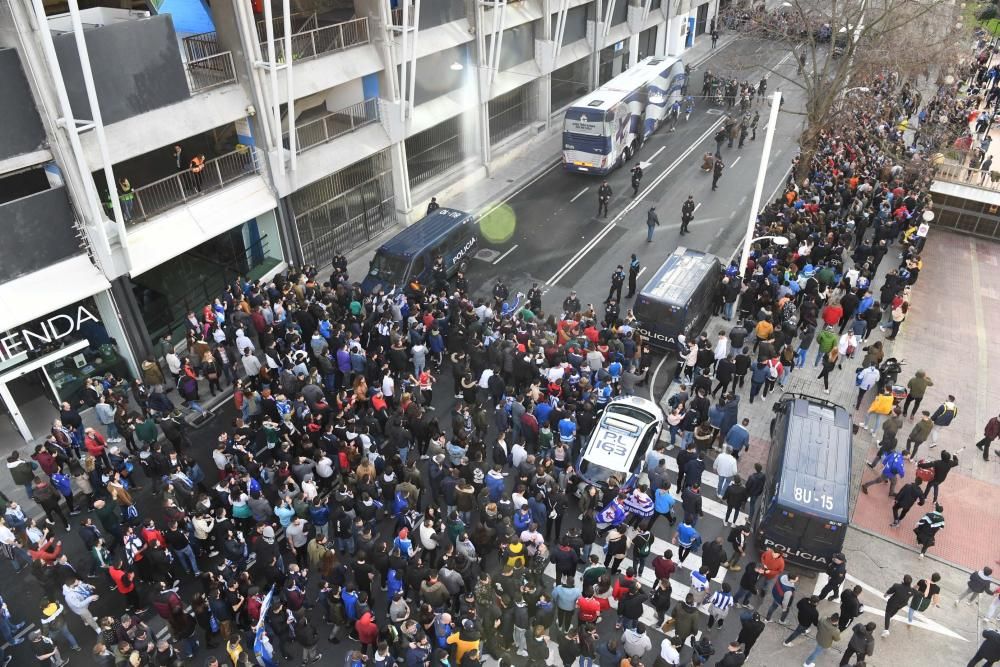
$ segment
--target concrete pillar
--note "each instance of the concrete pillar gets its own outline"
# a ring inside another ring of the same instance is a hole
[[[406,159],[405,141],[398,141],[390,146],[389,151],[392,175],[392,180],[395,203],[395,208],[400,219],[405,221],[407,213],[412,206]]]

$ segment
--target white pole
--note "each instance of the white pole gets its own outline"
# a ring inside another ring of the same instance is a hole
[[[131,271],[132,265],[126,226],[121,208],[117,187],[106,139],[100,107],[97,95],[84,31],[77,0],[69,0],[68,4],[81,70],[92,115],[92,120],[101,158],[103,170],[112,207],[113,219],[117,230],[126,272]],[[47,24],[41,24],[39,29],[48,30]],[[83,178],[87,178],[87,174],[82,174]],[[69,122],[76,122],[73,118]]]
[[[745,271],[748,263],[751,244],[754,237],[754,230],[766,177],[767,168],[769,164],[771,150],[779,112],[781,99],[781,91],[775,91],[772,96],[771,111],[764,140],[763,151],[759,167],[753,198],[748,216],[747,225],[739,267],[741,278]]]
[[[268,74],[270,79],[271,97],[271,110],[273,125],[277,137],[278,171],[281,176],[285,174],[285,166],[284,147],[281,132],[280,102],[276,68],[277,66],[273,16],[273,10],[270,0],[264,3],[265,14],[268,67]],[[286,50],[284,57],[286,63],[291,59],[291,53]]]
[[[290,161],[289,168],[291,172],[295,172],[297,168],[297,152],[296,121],[293,74],[293,57],[287,54],[292,54],[292,38],[290,4],[289,0],[283,0],[283,22],[284,32],[286,84],[288,126],[289,134],[289,151]]]

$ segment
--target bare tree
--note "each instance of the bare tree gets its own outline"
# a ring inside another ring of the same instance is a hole
[[[804,100],[800,108],[785,106],[782,112],[802,114],[803,124],[799,140],[802,157],[797,169],[809,169],[821,133],[856,117],[851,105],[866,104],[863,96],[849,94],[874,77],[893,72],[902,81],[917,82],[920,76],[930,77],[933,70],[951,67],[955,61],[955,45],[961,42],[958,5],[945,0],[786,0],[778,11],[755,15],[741,26],[748,34],[784,44],[796,66],[770,67],[769,74],[780,81],[778,87],[800,89]],[[797,180],[804,174],[796,173]]]

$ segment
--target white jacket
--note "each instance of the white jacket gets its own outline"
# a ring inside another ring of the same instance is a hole
[[[75,613],[79,614],[86,613],[90,604],[97,599],[93,587],[82,582],[77,581],[75,585],[64,584],[62,589],[64,597],[68,607]]]
[[[736,475],[738,470],[738,463],[735,457],[730,454],[723,452],[716,457],[714,464],[714,469],[720,477],[732,477]]]

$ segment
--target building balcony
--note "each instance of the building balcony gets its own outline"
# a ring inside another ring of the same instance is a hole
[[[330,142],[340,137],[370,125],[378,123],[380,119],[380,107],[378,98],[371,98],[345,108],[327,113],[317,118],[312,118],[296,124],[296,150],[298,154],[310,149]],[[288,145],[288,135],[286,132],[284,138],[286,148]]]
[[[291,57],[286,53],[284,36],[275,36],[275,57],[278,62],[298,62],[341,51],[370,43],[369,26],[367,16],[297,32],[291,35]],[[265,57],[269,57],[266,39],[261,41],[261,50]]]
[[[1000,174],[996,171],[986,171],[956,164],[942,164],[937,167],[935,180],[994,192],[1000,192],[1000,179],[994,180],[992,174]]]
[[[261,169],[257,152],[253,147],[240,146],[237,150],[206,160],[202,170],[197,173],[187,170],[133,189],[134,199],[131,203],[122,199],[123,213],[128,224],[134,225],[222,189],[237,181],[257,175]]]
[[[188,36],[183,38],[185,72],[189,89],[193,96],[220,86],[236,83],[237,79],[232,53],[221,49],[216,32],[211,32]]]

